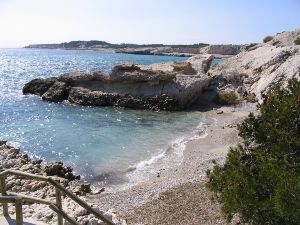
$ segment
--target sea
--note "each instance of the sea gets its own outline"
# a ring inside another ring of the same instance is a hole
[[[117,64],[125,61],[141,64],[147,64],[172,61],[181,61],[186,59],[182,57],[122,54],[96,51],[75,50],[20,49],[0,49],[0,140],[7,140],[12,146],[20,148],[22,152],[35,159],[42,159],[46,162],[61,161],[73,167],[76,174],[80,174],[85,180],[97,183],[103,182],[114,185],[124,182],[141,179],[151,172],[155,173],[156,169],[154,165],[158,164],[165,167],[181,162],[185,145],[188,140],[205,135],[205,126],[212,122],[198,111],[191,111],[171,112],[128,109],[119,107],[92,107],[73,105],[67,102],[53,103],[42,101],[40,97],[22,94],[22,89],[25,83],[33,79],[50,77],[73,71],[109,71]]]

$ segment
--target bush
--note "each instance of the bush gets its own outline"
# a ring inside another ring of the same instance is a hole
[[[257,99],[255,94],[251,93],[249,94],[246,96],[245,95],[245,99],[248,103],[249,102],[253,103],[258,102],[258,99]]]
[[[219,103],[223,105],[231,105],[236,104],[238,103],[238,99],[237,95],[234,90],[224,90],[220,91],[217,95],[216,99],[217,103]]]
[[[264,43],[266,43],[272,40],[273,40],[273,36],[266,36],[263,40]]]
[[[268,224],[271,225],[293,225],[300,224],[300,116],[300,82],[294,79],[290,80],[287,90],[283,90],[278,87],[268,94],[265,99],[263,104],[259,105],[260,114],[256,116],[251,114],[238,126],[239,134],[243,139],[243,143],[234,148],[231,148],[228,154],[224,165],[215,165],[212,172],[208,173],[209,180],[207,184],[208,189],[214,193],[214,199],[221,203],[223,216],[230,222],[234,215],[238,215],[243,223],[248,223],[256,225]]]
[[[300,45],[300,37],[299,37],[293,42],[297,45]]]
[[[277,46],[281,44],[282,43],[278,40],[274,41],[273,41],[272,45],[275,46]]]

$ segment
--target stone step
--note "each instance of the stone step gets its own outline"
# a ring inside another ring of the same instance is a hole
[[[16,221],[14,216],[10,216],[4,217],[2,214],[0,217],[0,225],[16,225]],[[45,223],[44,222],[31,220],[32,219],[25,219],[23,223],[25,223],[22,225],[50,225]]]

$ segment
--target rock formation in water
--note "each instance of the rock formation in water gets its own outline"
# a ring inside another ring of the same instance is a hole
[[[118,65],[109,73],[102,72],[82,73],[69,73],[56,77],[44,79],[35,79],[26,84],[23,89],[23,94],[35,94],[41,96],[43,100],[57,102],[67,100],[72,103],[81,105],[102,106],[120,106],[132,108],[159,110],[178,110],[187,108],[197,101],[203,90],[209,83],[210,79],[205,73],[212,59],[212,55],[204,55],[204,56],[192,58],[185,62],[160,63],[146,66],[144,65],[124,64]]]
[[[300,29],[290,32],[283,32],[276,35],[266,43],[241,46],[209,46],[202,49],[204,54],[198,54],[183,62],[173,62],[144,65],[125,64],[116,66],[111,73],[96,72],[90,73],[67,73],[56,78],[36,79],[26,84],[23,90],[24,94],[32,93],[41,96],[45,100],[56,102],[66,100],[70,102],[82,105],[105,106],[113,105],[134,108],[160,110],[178,110],[187,108],[198,100],[203,90],[212,90],[211,94],[221,97],[223,103],[227,99],[230,104],[239,102],[244,99],[250,101],[262,100],[264,94],[277,84],[285,85],[290,78],[294,77],[299,78],[300,74]],[[214,55],[204,53],[227,54],[232,54],[242,51],[237,55],[222,59],[220,65],[210,67]]]

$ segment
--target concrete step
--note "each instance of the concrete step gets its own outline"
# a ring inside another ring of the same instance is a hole
[[[0,217],[0,225],[16,225],[16,221],[14,216],[12,216],[4,217],[2,214]],[[23,223],[25,223],[22,225],[50,225],[45,223],[44,222],[31,220],[32,219],[25,219]]]

